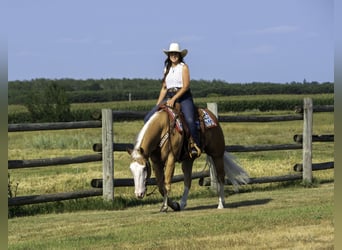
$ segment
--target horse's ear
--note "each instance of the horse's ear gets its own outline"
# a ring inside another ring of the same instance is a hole
[[[126,151],[129,152],[127,153],[131,155],[133,151],[132,149],[128,148],[126,148]]]

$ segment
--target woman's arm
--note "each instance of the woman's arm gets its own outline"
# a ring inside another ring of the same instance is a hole
[[[167,92],[167,90],[165,82],[163,82],[162,85],[159,96],[157,103],[157,105],[159,105],[165,97]]]

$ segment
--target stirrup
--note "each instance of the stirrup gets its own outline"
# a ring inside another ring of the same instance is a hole
[[[196,143],[193,143],[193,144],[189,153],[190,157],[191,158],[195,158],[200,157],[201,153],[201,149],[198,147]]]

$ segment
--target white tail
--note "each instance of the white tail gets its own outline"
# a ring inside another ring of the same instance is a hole
[[[228,151],[225,151],[224,156],[224,166],[225,174],[228,179],[233,185],[234,190],[237,192],[240,185],[241,184],[245,184],[249,183],[250,179],[248,173],[240,166],[235,162],[235,157],[227,152]],[[207,154],[207,163],[209,166],[214,172],[216,176],[216,174],[213,161],[211,157]]]

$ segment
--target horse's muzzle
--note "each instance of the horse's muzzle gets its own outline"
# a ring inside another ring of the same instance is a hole
[[[140,199],[144,198],[145,194],[145,192],[141,193],[136,193],[136,197]]]

